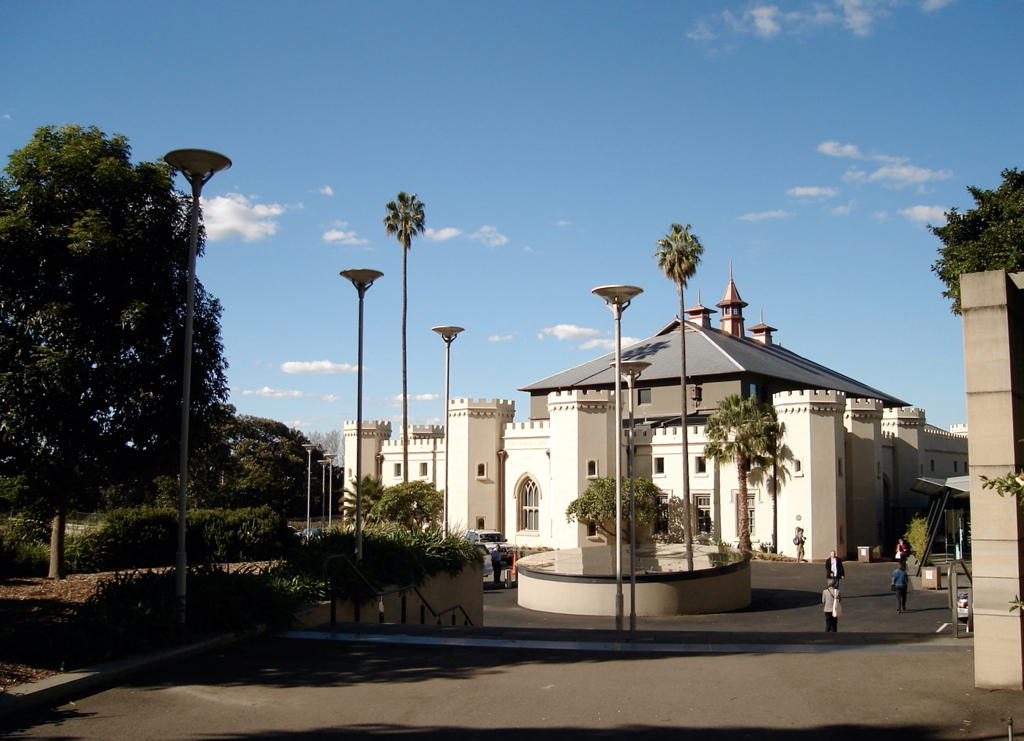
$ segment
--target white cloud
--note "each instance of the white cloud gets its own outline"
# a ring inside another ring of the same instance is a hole
[[[799,198],[824,199],[834,197],[838,192],[835,188],[814,186],[797,186],[786,191],[787,194]]]
[[[836,206],[829,209],[829,212],[834,215],[846,215],[852,212],[855,202],[851,200],[847,204],[843,205]]]
[[[320,397],[322,401],[326,402],[331,403],[339,401],[342,397],[336,394],[325,394]]]
[[[609,339],[603,338],[595,338],[581,344],[578,349],[584,350],[599,349],[609,352],[614,351],[615,347],[615,342],[613,338]],[[621,337],[621,346],[624,348],[637,343],[641,341],[641,338]]]
[[[436,230],[429,228],[425,229],[424,236],[431,241],[446,241],[461,235],[462,231],[456,228],[450,227],[446,227],[438,230]]]
[[[747,10],[745,15],[751,20],[755,34],[764,38],[770,38],[776,36],[781,30],[781,26],[779,22],[779,10],[777,6],[771,5],[759,6]]]
[[[842,179],[844,182],[855,183],[861,183],[866,181],[868,177],[866,171],[851,167],[842,175]]]
[[[911,165],[886,165],[872,173],[866,178],[872,182],[881,182],[889,187],[902,188],[911,185],[918,185],[929,182],[947,180],[951,178],[953,174],[951,170],[932,170]]]
[[[535,252],[535,249],[531,246],[527,245],[522,247],[522,251],[526,253],[530,253],[531,254]]]
[[[287,420],[283,422],[286,426],[293,429],[297,429],[308,428],[313,426],[313,422],[308,420],[296,419],[291,420]]]
[[[425,393],[421,394],[412,395],[409,397],[410,401],[434,401],[440,398],[439,394],[433,393]],[[402,394],[397,394],[389,400],[393,402],[402,402]]]
[[[858,147],[852,144],[842,144],[836,141],[826,141],[817,145],[816,150],[821,153],[829,156],[845,158],[862,159],[863,157]]]
[[[921,4],[921,11],[928,13],[933,12],[941,9],[951,4],[954,0],[923,0]]]
[[[571,226],[573,222],[566,220],[559,220],[555,222],[555,225],[559,227],[564,227]]]
[[[843,25],[857,36],[866,36],[870,34],[872,25],[877,15],[887,14],[886,10],[880,6],[877,0],[835,0],[843,12]]]
[[[510,334],[508,335],[492,335],[487,338],[487,342],[504,342],[513,340],[514,336]]]
[[[703,42],[713,41],[719,37],[712,29],[706,21],[701,21],[696,24],[692,30],[687,33],[687,37],[694,41]]]
[[[573,340],[587,338],[596,338],[602,333],[596,329],[580,327],[569,324],[559,324],[552,327],[543,328],[538,336],[541,340],[545,334],[560,340]]]
[[[277,221],[273,218],[282,214],[286,207],[278,203],[264,204],[252,203],[249,198],[238,193],[229,193],[225,195],[202,200],[203,219],[208,241],[219,241],[236,237],[242,237],[243,241],[250,242],[274,235],[277,229]]]
[[[928,223],[941,225],[946,223],[945,209],[938,206],[932,206],[918,205],[903,209],[900,209],[898,213],[911,221],[919,223]]]
[[[242,390],[241,394],[245,396],[258,396],[268,398],[302,398],[310,394],[295,390],[290,390],[276,389],[265,386],[255,390]]]
[[[496,247],[504,245],[508,242],[508,238],[504,235],[500,234],[494,226],[485,225],[472,234],[468,235],[470,239],[477,240],[490,247]]]
[[[322,240],[329,243],[336,242],[347,245],[355,245],[368,243],[368,239],[358,237],[357,232],[353,230],[345,230],[349,223],[342,221],[338,221],[333,223],[334,228],[327,231],[322,235]]]
[[[738,217],[738,220],[749,221],[757,221],[769,219],[786,218],[789,214],[785,211],[780,209],[776,210],[744,214]]]
[[[11,118],[12,118],[10,114],[4,113],[5,114],[0,114],[0,118],[6,119],[7,120],[11,120]]]
[[[317,361],[289,361],[281,364],[280,370],[289,374],[328,374],[353,373],[357,371],[357,366],[346,363],[335,363],[328,360],[321,360]]]
[[[334,193],[333,188],[329,185],[325,185],[318,189],[319,193],[326,196],[333,197]]]

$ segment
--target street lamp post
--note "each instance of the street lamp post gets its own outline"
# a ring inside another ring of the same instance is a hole
[[[634,407],[634,385],[636,380],[645,369],[651,365],[646,361],[625,361],[620,364],[621,373],[627,380],[629,397],[628,408],[629,419],[627,453],[627,480],[629,489],[630,511],[630,582],[631,586],[629,628],[631,632],[635,631],[636,625],[636,509],[634,474],[635,448]]]
[[[621,476],[621,422],[622,416],[621,391],[621,315],[633,298],[644,291],[640,287],[624,285],[610,285],[595,287],[591,292],[603,299],[613,314],[615,327],[615,376],[616,438],[615,457],[616,516],[615,560],[616,578],[615,608],[616,612],[616,629],[621,630],[623,626],[623,599],[621,545],[622,507]]]
[[[328,488],[327,511],[327,527],[330,528],[333,521],[333,461],[336,457],[336,454],[325,454],[324,458],[328,461]]]
[[[306,443],[301,446],[307,451],[307,496],[306,527],[305,532],[307,539],[311,526],[311,455],[316,446],[310,443]]]
[[[176,595],[180,622],[184,625],[187,615],[186,497],[188,477],[192,344],[200,198],[203,185],[216,173],[228,169],[232,163],[226,156],[212,151],[195,149],[180,149],[167,153],[163,159],[172,167],[181,172],[192,187],[192,206],[191,213],[183,361],[180,447],[179,452],[178,525],[178,537],[175,567]]]
[[[362,523],[361,500],[362,477],[361,473],[362,459],[361,455],[362,439],[363,335],[364,299],[365,293],[373,283],[383,275],[380,271],[369,269],[351,269],[341,271],[340,275],[350,281],[356,289],[358,294],[357,404],[356,441],[356,520],[355,525],[357,562],[362,560]]]
[[[449,496],[448,492],[449,482],[449,410],[450,354],[451,342],[465,329],[455,326],[438,326],[431,329],[443,338],[442,339],[445,343],[445,429],[445,464],[443,510],[444,533],[446,537],[449,532]]]
[[[321,531],[324,527],[326,522],[326,505],[327,493],[326,484],[327,470],[330,462],[326,457],[317,462],[321,465],[322,473],[321,509]]]

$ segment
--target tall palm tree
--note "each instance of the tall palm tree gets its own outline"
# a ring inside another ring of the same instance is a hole
[[[747,500],[748,496],[748,471],[752,466],[764,465],[773,423],[775,419],[774,409],[752,397],[744,398],[738,395],[731,395],[721,401],[716,411],[707,418],[706,435],[709,442],[705,449],[705,454],[719,463],[734,461],[737,469],[738,493],[736,500],[737,527],[741,552],[746,555],[751,551],[750,525]]]
[[[408,405],[407,352],[407,255],[411,247],[412,237],[423,233],[425,228],[424,205],[414,193],[399,192],[394,201],[386,203],[386,215],[383,222],[387,235],[394,235],[402,247],[402,310],[401,333],[402,388],[403,430],[402,437],[403,447],[402,470],[403,482],[408,482],[408,436],[409,432]]]
[[[693,570],[692,547],[693,543],[688,455],[687,412],[687,384],[685,342],[685,311],[684,290],[690,278],[694,275],[704,249],[698,237],[690,232],[691,225],[682,226],[673,222],[668,234],[656,243],[657,249],[655,256],[658,261],[658,267],[675,283],[679,299],[680,361],[681,439],[683,520],[688,570]]]

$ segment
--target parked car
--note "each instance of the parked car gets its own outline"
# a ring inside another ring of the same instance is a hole
[[[465,537],[472,542],[476,543],[485,547],[489,553],[495,550],[500,551],[503,563],[507,566],[511,563],[513,550],[511,546],[507,543],[504,535],[500,531],[492,530],[468,530]]]

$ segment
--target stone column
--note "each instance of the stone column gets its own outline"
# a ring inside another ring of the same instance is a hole
[[[973,564],[975,683],[978,688],[1024,689],[1024,621],[1019,610],[1011,613],[1009,602],[1021,595],[1024,582],[1024,519],[1019,502],[982,487],[981,476],[998,477],[1024,466],[1024,373],[1024,273],[1008,275],[1001,270],[961,275],[965,373],[968,422]]]

